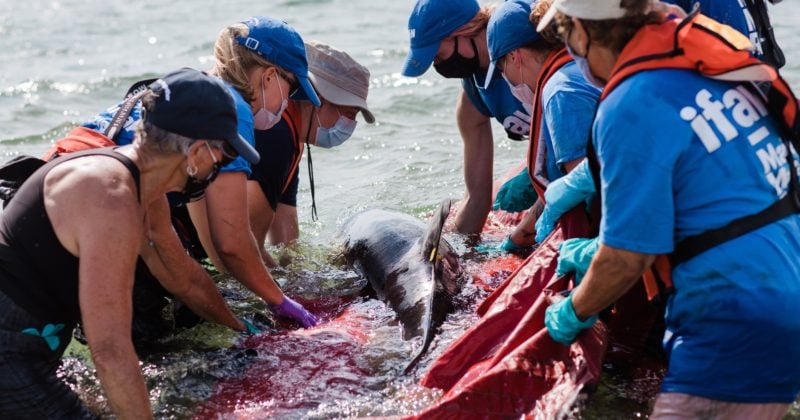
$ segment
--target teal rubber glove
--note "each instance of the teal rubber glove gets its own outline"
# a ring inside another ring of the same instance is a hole
[[[491,243],[482,243],[475,246],[474,248],[476,252],[486,254],[490,254],[506,252],[520,252],[528,250],[531,247],[522,246],[518,245],[511,239],[511,235],[508,235],[503,242],[499,244]]]
[[[41,332],[34,328],[28,328],[21,331],[23,333],[41,337],[47,344],[51,351],[56,351],[60,346],[60,338],[57,334],[65,328],[64,324],[47,324],[43,327]]]
[[[554,341],[565,345],[569,345],[574,342],[578,334],[583,330],[591,327],[597,321],[597,315],[593,316],[583,322],[577,316],[572,303],[572,295],[560,300],[552,304],[546,309],[545,320],[545,325],[550,335]]]
[[[501,186],[497,193],[495,201],[493,205],[493,210],[501,210],[512,213],[518,212],[529,209],[535,202],[537,198],[537,194],[531,182],[526,168],[516,176],[510,179]]]
[[[251,335],[256,335],[261,334],[262,331],[253,325],[251,322],[244,318],[239,318],[239,320],[246,326],[245,330],[242,334]]]
[[[503,251],[510,252],[518,252],[526,249],[530,247],[521,246],[517,244],[512,240],[511,235],[508,235],[504,241],[498,246],[498,249]]]
[[[559,250],[559,254],[556,272],[557,276],[562,276],[575,271],[575,286],[579,284],[589,268],[591,261],[599,246],[599,238],[588,239],[586,238],[572,238],[561,243]]]
[[[551,233],[561,216],[582,202],[588,201],[595,196],[596,192],[594,181],[588,166],[588,162],[585,158],[579,165],[566,175],[550,183],[545,191],[545,206],[541,215],[535,224],[536,232],[535,242],[541,242]]]

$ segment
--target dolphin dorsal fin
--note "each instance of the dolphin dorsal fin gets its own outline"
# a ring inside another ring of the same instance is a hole
[[[434,214],[430,222],[424,237],[424,241],[421,250],[423,257],[432,262],[435,262],[444,224],[450,212],[452,200],[448,199],[444,199],[441,203],[438,209]]]

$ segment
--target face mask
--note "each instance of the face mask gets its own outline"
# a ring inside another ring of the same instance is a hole
[[[262,78],[262,106],[253,117],[254,121],[254,128],[258,130],[267,130],[271,128],[280,121],[282,114],[288,106],[288,100],[284,97],[279,80],[278,83],[279,91],[281,95],[282,102],[278,112],[277,113],[273,113],[266,109],[266,97]],[[276,80],[277,82],[277,75]]]
[[[194,171],[190,171],[187,166],[187,172],[189,175],[181,195],[185,202],[193,202],[201,199],[205,196],[205,191],[209,184],[215,180],[221,169],[221,165],[213,153],[207,142],[205,144],[212,158],[213,162],[212,170],[206,178],[201,180],[195,177],[197,170],[194,166]]]
[[[454,51],[450,57],[433,65],[436,71],[442,76],[446,78],[455,78],[462,79],[470,77],[480,70],[480,63],[477,48],[474,40],[470,40],[473,48],[474,56],[471,58],[466,58],[459,53],[458,48],[458,37],[456,37]]]
[[[566,37],[567,41],[565,42],[567,51],[572,57],[585,79],[592,85],[598,88],[602,88],[606,83],[593,75],[587,58],[589,53],[590,39],[587,43],[587,47],[586,56],[582,57],[576,54],[571,48],[568,41],[570,34]],[[587,36],[588,38],[588,31]]]
[[[502,76],[510,87],[511,92],[514,97],[519,100],[529,115],[532,115],[532,106],[534,98],[533,92],[527,84],[523,83],[515,85],[506,77],[505,72],[502,72]],[[521,62],[519,70],[521,76]]]
[[[316,145],[325,148],[331,148],[339,145],[351,137],[356,127],[357,123],[356,121],[345,117],[340,114],[335,124],[330,128],[326,128],[321,125],[318,114],[317,113],[318,127],[316,133]]]

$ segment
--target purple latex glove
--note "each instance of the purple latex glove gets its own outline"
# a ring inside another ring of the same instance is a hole
[[[305,328],[311,327],[317,325],[318,321],[317,317],[308,311],[300,304],[296,302],[287,296],[284,296],[284,299],[282,303],[278,305],[269,305],[269,308],[278,315],[281,316],[291,318],[295,320]]]

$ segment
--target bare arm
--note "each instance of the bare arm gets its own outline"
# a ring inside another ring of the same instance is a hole
[[[511,235],[511,238],[514,243],[519,246],[524,247],[532,246],[535,242],[536,229],[535,228],[535,223],[543,211],[544,205],[541,200],[537,199],[514,230]]]
[[[165,196],[152,204],[147,211],[149,226],[146,241],[153,241],[153,248],[146,243],[142,246],[140,254],[151,271],[165,289],[177,297],[197,314],[206,319],[239,330],[244,330],[244,325],[238,321],[225,303],[214,282],[202,267],[186,253],[171,223],[169,204]]]
[[[478,111],[462,90],[457,103],[456,116],[458,126],[464,145],[464,173],[466,188],[464,204],[456,219],[456,229],[462,233],[479,233],[482,229],[492,204],[493,163],[493,136],[489,118]]]
[[[613,303],[632,287],[641,276],[645,269],[651,265],[655,259],[654,255],[643,254],[610,247],[601,244],[591,263],[589,270],[581,283],[573,293],[572,303],[576,313],[580,319],[586,319],[593,315],[598,313]]]
[[[131,339],[132,297],[135,264],[142,237],[142,215],[130,174],[117,162],[103,162],[96,166],[73,170],[47,186],[45,192],[46,206],[57,236],[62,245],[79,258],[79,298],[82,322],[100,382],[115,413],[121,418],[151,418],[148,394]],[[54,169],[47,177],[59,176]],[[91,169],[102,169],[92,174]]]
[[[223,264],[235,278],[269,304],[278,305],[283,301],[284,296],[262,261],[261,255],[250,228],[247,202],[246,177],[243,172],[227,172],[219,175],[216,181],[208,187],[205,200],[209,230],[213,245]],[[194,222],[196,214],[191,214]]]

